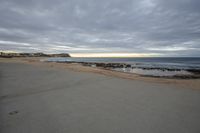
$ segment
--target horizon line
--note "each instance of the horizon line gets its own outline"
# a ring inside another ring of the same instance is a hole
[[[162,54],[156,53],[116,53],[118,52],[114,53],[77,53],[63,52],[57,53],[59,52],[50,52],[50,53],[38,51],[36,52],[23,52],[8,50],[0,50],[0,52],[9,53],[36,53],[53,54],[68,54],[71,56],[69,57],[79,58],[77,57],[88,58],[92,57],[97,58],[113,58],[111,57],[116,58],[140,58],[145,57],[143,58],[154,57],[193,57],[200,58],[199,56],[185,56],[187,55],[179,56],[166,56]]]

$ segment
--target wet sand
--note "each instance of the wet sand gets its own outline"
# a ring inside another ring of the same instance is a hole
[[[53,133],[102,133],[119,133],[123,132],[146,133],[200,133],[200,105],[199,79],[185,80],[166,79],[143,77],[136,75],[132,75],[82,66],[74,64],[44,63],[38,62],[38,58],[26,59],[0,59],[0,132],[3,133],[46,133],[44,132]]]

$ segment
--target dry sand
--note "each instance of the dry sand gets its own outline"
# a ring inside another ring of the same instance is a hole
[[[137,75],[115,72],[96,68],[86,67],[76,64],[43,63],[38,61],[39,58],[20,58],[16,59],[0,59],[0,132],[3,133],[87,133],[125,133],[129,132],[140,133],[200,133],[200,124],[200,101],[199,80],[182,80],[155,78],[141,77]]]

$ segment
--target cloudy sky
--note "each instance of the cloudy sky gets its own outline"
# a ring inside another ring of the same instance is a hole
[[[113,53],[111,54],[119,53],[137,55],[164,56],[200,56],[200,0],[0,0],[0,51],[32,52],[59,53],[67,52],[70,53],[93,53],[91,54],[100,53]]]

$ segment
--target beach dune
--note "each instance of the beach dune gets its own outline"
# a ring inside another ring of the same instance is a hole
[[[62,69],[54,67],[50,67],[35,65],[13,62],[0,62],[0,132],[3,133],[120,133],[124,132],[143,133],[200,133],[200,127],[199,125],[200,121],[200,90],[182,88],[179,86],[171,84],[166,84],[126,79],[116,77],[101,75],[96,73],[92,73],[73,71],[69,69]]]

